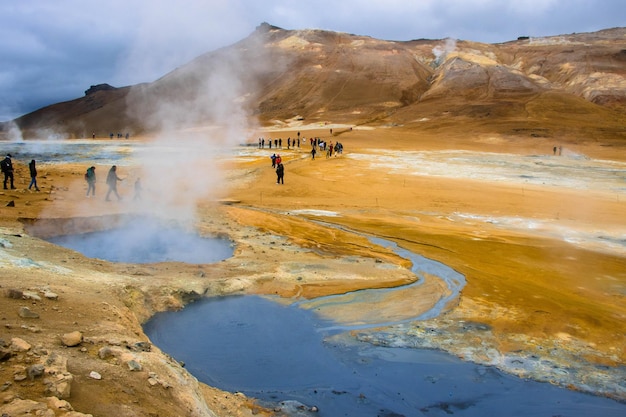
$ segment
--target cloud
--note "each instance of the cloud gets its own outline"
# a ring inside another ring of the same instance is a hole
[[[190,0],[181,4],[165,0],[56,0],[0,1],[0,120],[7,120],[48,104],[80,97],[90,85],[104,83],[119,86],[153,81],[200,55],[243,39],[263,21],[288,29],[314,28],[365,35],[388,40],[407,40],[420,38],[441,39],[449,38],[488,42],[504,42],[524,35],[536,37],[591,31],[623,25],[623,0],[389,0],[382,2],[363,0],[330,1],[258,0]]]

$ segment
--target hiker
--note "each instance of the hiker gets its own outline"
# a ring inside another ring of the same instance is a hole
[[[277,166],[276,170],[277,178],[277,184],[284,184],[284,167],[282,163],[278,163]]]
[[[37,178],[36,162],[33,158],[29,164],[29,169],[30,173],[31,181],[28,188],[29,190],[34,186],[36,191],[40,191],[40,190],[37,185],[36,176]]]
[[[277,166],[278,165],[282,163],[282,159],[280,155],[278,154],[277,153],[276,158],[275,162]]]
[[[4,175],[4,189],[7,190],[7,183],[10,179],[10,185],[11,189],[15,189],[14,182],[14,171],[11,159],[13,157],[9,154],[7,154],[4,160],[0,161],[0,166],[1,170]]]
[[[96,179],[95,166],[90,166],[87,170],[85,174],[85,179],[87,183],[88,186],[86,196],[89,197],[91,191],[91,196],[95,196],[95,187]]]
[[[115,194],[118,199],[119,200],[123,199],[119,195],[117,191],[117,181],[124,181],[117,176],[116,170],[116,166],[114,164],[110,169],[107,176],[106,182],[109,188],[104,201],[110,201],[109,197],[112,192]]]
[[[314,146],[311,151],[312,156],[312,160],[316,159],[315,158],[316,150]]]
[[[137,178],[134,184],[134,196],[133,200],[141,200],[141,194],[142,188],[140,178]]]
[[[272,154],[270,158],[271,158],[272,164],[272,168],[275,168],[276,166],[276,154]]]

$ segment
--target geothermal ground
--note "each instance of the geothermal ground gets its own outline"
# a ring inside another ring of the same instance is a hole
[[[408,260],[369,239],[384,238],[409,251],[443,263],[465,277],[466,285],[434,318],[351,331],[351,338],[386,346],[441,349],[468,361],[491,365],[511,374],[625,401],[626,235],[626,153],[593,144],[559,143],[531,137],[521,141],[499,136],[444,141],[397,127],[370,129],[335,126],[316,127],[298,126],[279,131],[262,131],[245,145],[197,156],[207,164],[220,167],[211,183],[216,190],[205,195],[186,182],[178,185],[199,195],[190,228],[206,236],[227,236],[234,244],[235,256],[213,264],[154,263],[126,264],[93,259],[43,240],[55,236],[113,228],[150,215],[159,216],[158,204],[170,197],[163,192],[164,172],[146,176],[125,143],[120,144],[121,157],[98,160],[39,161],[39,192],[28,191],[28,160],[15,153],[17,189],[0,193],[1,318],[0,411],[7,414],[50,409],[63,416],[73,407],[75,416],[234,415],[273,414],[240,394],[222,392],[197,382],[180,364],[151,344],[140,326],[156,312],[179,308],[200,297],[233,294],[279,295],[287,302],[307,300],[314,306],[316,297],[369,288],[394,287],[417,280]],[[428,273],[421,288],[376,305],[377,317],[384,323],[420,316],[450,292],[443,279]],[[344,324],[369,320],[366,309],[329,308],[319,310],[323,316]],[[322,151],[312,161],[307,138],[315,136],[344,145],[344,154],[327,158]],[[106,172],[113,162],[119,166],[121,201],[104,202]],[[96,198],[86,199],[83,173],[89,165],[96,165],[99,176]],[[269,155],[280,152],[286,171],[284,185],[277,185]],[[283,149],[257,149],[259,136],[283,139]],[[133,201],[133,180],[141,176],[144,188],[141,201]],[[294,138],[299,130],[304,138],[299,149],[285,149],[287,137]],[[149,143],[138,138],[132,144]]]

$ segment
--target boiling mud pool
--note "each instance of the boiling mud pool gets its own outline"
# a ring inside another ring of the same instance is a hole
[[[190,305],[180,312],[160,313],[145,325],[145,331],[154,343],[180,361],[184,361],[188,370],[201,381],[231,392],[242,392],[249,396],[270,402],[293,401],[320,408],[316,415],[332,417],[343,416],[489,416],[626,416],[626,405],[607,399],[562,389],[548,384],[519,379],[502,373],[494,368],[467,363],[441,352],[426,350],[378,347],[354,341],[344,333],[331,334],[323,330],[331,328],[330,323],[319,320],[312,312],[256,296],[235,296],[207,300]]]
[[[192,264],[204,264],[213,263],[231,257],[234,252],[230,241],[223,239],[203,237],[174,226],[166,226],[150,221],[136,221],[117,229],[81,234],[60,236],[48,239],[52,243],[77,251],[88,257],[102,259],[114,262],[135,263],[180,262]]]

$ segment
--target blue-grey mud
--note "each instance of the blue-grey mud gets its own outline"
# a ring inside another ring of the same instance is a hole
[[[117,262],[143,264],[163,262],[182,262],[190,264],[207,264],[220,261],[233,255],[233,248],[231,242],[225,239],[201,236],[196,233],[175,225],[161,224],[153,220],[145,219],[138,219],[116,228],[88,233],[56,236],[47,239],[53,243],[77,251],[88,257]]]
[[[282,304],[259,296],[233,296],[205,300],[191,304],[181,311],[159,313],[144,326],[144,330],[153,342],[176,359],[185,363],[187,369],[201,381],[231,392],[241,392],[269,403],[302,404],[301,411],[317,407],[319,416],[483,416],[490,415],[513,416],[624,416],[626,405],[612,400],[569,390],[548,384],[517,378],[503,373],[492,367],[467,363],[437,350],[382,347],[355,341],[347,334],[325,330],[333,327],[331,323],[320,319],[314,312]]]

